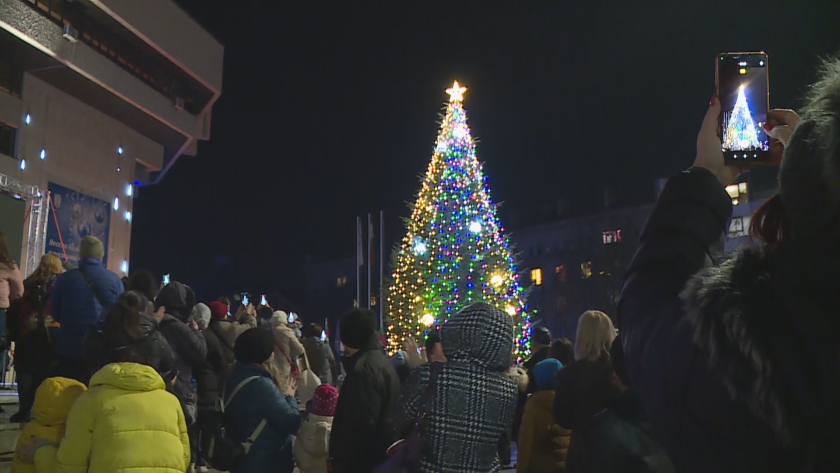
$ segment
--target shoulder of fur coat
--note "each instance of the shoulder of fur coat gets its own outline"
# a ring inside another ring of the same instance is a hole
[[[526,370],[519,366],[512,366],[504,375],[516,383],[518,388],[520,392],[525,392],[528,387],[528,381],[529,383],[527,372]]]

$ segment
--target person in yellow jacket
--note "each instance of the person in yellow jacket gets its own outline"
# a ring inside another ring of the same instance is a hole
[[[51,442],[58,442],[64,437],[67,418],[72,406],[79,396],[87,390],[86,386],[78,381],[66,378],[54,377],[45,380],[36,390],[33,408],[34,420],[25,426],[18,440],[11,470],[12,473],[35,473],[35,465],[22,463],[19,452],[35,438],[47,440]]]
[[[562,473],[566,471],[566,458],[571,438],[571,431],[562,428],[554,422],[552,414],[555,395],[555,375],[563,366],[557,359],[549,358],[538,363],[533,370],[537,391],[529,397],[526,403],[519,433],[516,473]]]
[[[80,396],[70,410],[66,425],[66,434],[59,446],[45,438],[34,442],[21,452],[21,461],[34,463],[37,473],[121,473],[146,471],[160,473],[185,473],[190,465],[190,445],[183,411],[178,398],[166,391],[166,384],[154,367],[144,363],[155,358],[154,352],[158,347],[139,326],[146,309],[146,298],[133,291],[122,295],[106,317],[104,332],[111,360],[92,377],[89,390]]]

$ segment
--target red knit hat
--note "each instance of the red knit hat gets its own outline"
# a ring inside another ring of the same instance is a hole
[[[329,384],[322,384],[316,388],[312,401],[312,414],[323,417],[332,417],[335,415],[335,411],[339,393],[336,388]]]
[[[227,318],[229,307],[223,303],[219,301],[212,301],[208,306],[210,310],[212,320],[223,320]]]

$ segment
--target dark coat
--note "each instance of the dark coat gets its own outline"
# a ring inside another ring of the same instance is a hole
[[[659,443],[654,440],[652,430],[640,402],[629,389],[613,400],[607,409],[596,415],[584,426],[579,427],[573,436],[574,440],[569,449],[568,473],[675,473],[673,465]]]
[[[561,427],[571,430],[571,440],[567,454],[566,465],[568,473],[671,473],[675,471],[663,448],[652,438],[652,432],[641,405],[629,391],[623,392],[607,353],[597,361],[579,360],[558,371],[553,413],[555,420]]]
[[[79,260],[79,269],[70,270],[58,277],[51,291],[51,314],[54,320],[61,325],[55,351],[57,356],[66,358],[82,360],[84,351],[83,344],[88,331],[100,320],[101,314],[111,306],[124,291],[124,286],[119,276],[103,267],[102,262],[92,258]],[[91,290],[81,272],[85,272],[95,286],[96,290],[105,303],[104,307]]]
[[[225,372],[227,365],[219,338],[209,328],[203,331],[207,350],[205,362],[193,368],[197,385],[198,397],[198,407],[211,409],[216,407],[216,403],[219,395],[220,386],[220,378]]]
[[[342,385],[335,413],[329,444],[329,453],[335,473],[368,473],[385,460],[387,448],[397,439],[391,419],[391,413],[397,402],[400,390],[399,380],[386,355],[380,351],[372,340],[371,344],[343,361],[343,366],[347,373]]]
[[[139,355],[145,359],[148,365],[156,369],[168,386],[172,386],[172,380],[176,373],[176,355],[166,339],[159,330],[157,322],[152,317],[142,316],[140,320],[141,332],[146,335],[141,341],[133,342],[129,340],[117,341],[118,344],[131,344],[135,346]],[[111,354],[116,347],[107,346],[104,336],[104,321],[99,321],[87,334],[84,344],[84,359],[93,374],[111,361]]]
[[[225,393],[231,393],[240,382],[251,376],[257,376],[261,378],[250,382],[241,388],[225,410],[225,425],[232,438],[243,441],[253,434],[261,420],[265,419],[267,424],[244,458],[232,469],[232,473],[292,473],[294,466],[292,439],[299,429],[301,418],[295,398],[286,396],[281,393],[267,371],[259,366],[236,362],[226,382]]]
[[[807,262],[796,257],[796,251],[782,246],[743,250],[713,266],[712,247],[721,240],[731,215],[731,200],[714,175],[698,168],[669,179],[641,236],[641,245],[629,269],[617,312],[629,378],[651,421],[655,431],[679,472],[840,471],[836,446],[840,444],[838,386],[840,381],[835,330],[826,330],[826,321],[836,320],[836,312],[812,303],[825,296],[836,297],[836,289],[813,290],[826,284],[801,266],[819,264],[813,257]]]
[[[501,466],[498,452],[499,441],[513,420],[518,390],[516,383],[504,375],[510,364],[514,341],[513,337],[514,327],[511,317],[504,312],[485,303],[476,303],[464,308],[446,322],[441,329],[442,348],[447,359],[437,378],[435,391],[421,433],[427,441],[428,448],[421,459],[421,471],[425,473],[490,473],[500,471]],[[401,395],[398,414],[394,423],[403,435],[409,434],[419,416],[422,399],[430,380],[431,366],[427,364],[415,370],[409,383]]]
[[[310,369],[318,376],[322,383],[327,384],[334,384],[333,374],[335,371],[335,359],[332,351],[328,344],[315,337],[305,337],[302,342],[307,357],[311,365]]]
[[[203,333],[192,329],[179,319],[167,313],[159,325],[159,329],[171,346],[177,357],[176,365],[177,377],[173,390],[174,394],[184,401],[195,401],[195,393],[192,387],[192,366],[201,366],[205,361],[207,354],[207,346]]]

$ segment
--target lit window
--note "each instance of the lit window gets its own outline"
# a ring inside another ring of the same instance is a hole
[[[377,299],[375,296],[371,296],[371,298],[370,303],[371,307],[375,307],[377,304]]]
[[[733,205],[737,205],[741,202],[746,202],[747,198],[748,190],[748,186],[746,182],[740,182],[742,183],[732,184],[726,187],[725,190],[732,200]]]
[[[533,285],[538,286],[542,285],[542,273],[541,268],[535,268],[531,270],[531,281]]]
[[[581,275],[582,279],[589,279],[592,275],[592,266],[591,261],[586,261],[588,262],[581,263]]]
[[[746,237],[748,234],[751,218],[750,216],[745,216],[743,217],[736,217],[731,220],[727,234],[727,238],[731,239],[734,238]]]
[[[620,243],[622,240],[621,228],[613,231],[604,231],[602,234],[603,244],[607,245],[608,244]]]
[[[338,287],[342,287],[346,285],[347,283],[347,278],[346,276],[342,276],[337,278],[336,286]]]

